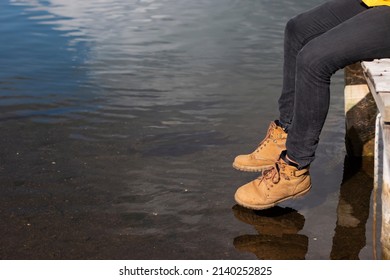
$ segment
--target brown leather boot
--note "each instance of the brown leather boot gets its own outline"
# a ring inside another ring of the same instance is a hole
[[[263,141],[261,141],[258,147],[255,151],[250,154],[240,155],[236,157],[233,163],[233,167],[239,170],[244,171],[258,172],[270,167],[273,166],[278,159],[282,151],[286,149],[286,145],[287,133],[279,126],[275,122],[271,122],[266,136]]]
[[[266,209],[274,206],[279,203],[288,199],[301,196],[307,193],[311,187],[311,179],[309,173],[309,169],[307,168],[300,170],[296,167],[288,164],[281,158],[274,164],[273,168],[263,171],[262,176],[240,187],[235,194],[235,199],[238,204],[244,207],[256,210]]]

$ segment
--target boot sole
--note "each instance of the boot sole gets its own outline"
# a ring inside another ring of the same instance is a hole
[[[293,199],[298,198],[307,194],[311,189],[311,184],[308,188],[298,193],[291,196],[286,197],[277,201],[273,203],[262,205],[253,205],[245,203],[241,201],[235,196],[235,201],[240,205],[246,208],[254,210],[262,210],[270,208],[275,206],[280,203],[289,199]]]
[[[253,167],[251,166],[241,166],[234,163],[231,165],[237,170],[247,172],[260,172],[266,169],[270,168],[274,166],[273,164],[260,166]]]

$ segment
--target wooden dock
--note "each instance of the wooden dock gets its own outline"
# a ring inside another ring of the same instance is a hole
[[[381,190],[382,208],[381,246],[383,259],[390,259],[390,59],[381,59],[368,62],[363,62],[346,68],[345,106],[346,116],[346,144],[348,153],[359,157],[372,156],[381,158],[383,160],[379,164],[383,169]],[[374,154],[375,141],[379,141],[379,137],[383,142],[383,155]],[[378,118],[381,129],[381,134],[375,133],[375,120],[378,113],[381,115]]]

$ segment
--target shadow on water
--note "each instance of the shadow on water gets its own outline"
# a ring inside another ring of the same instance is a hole
[[[260,259],[267,259],[271,260],[278,259],[282,260],[295,259],[305,259],[309,244],[309,240],[307,236],[299,233],[305,226],[305,217],[296,210],[288,207],[283,208],[278,206],[269,209],[258,211],[249,210],[235,204],[233,208],[234,216],[239,220],[253,226],[256,230],[258,234],[254,235],[248,234],[235,237],[233,243],[237,250],[255,254]],[[368,170],[372,171],[372,159],[360,159],[345,157],[343,180],[340,187],[339,201],[337,208],[337,221],[334,233],[331,250],[329,258],[334,260],[345,259],[359,259],[359,255],[361,251],[366,245],[366,225],[369,217],[370,209],[370,201],[373,188],[373,182],[371,174],[367,174],[364,170],[368,165]],[[376,258],[376,244],[374,239],[373,250],[374,258]]]

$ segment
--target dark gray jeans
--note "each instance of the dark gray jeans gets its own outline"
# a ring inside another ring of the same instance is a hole
[[[338,70],[359,61],[390,57],[390,6],[384,6],[372,8],[365,7],[360,0],[333,0],[325,3],[293,18],[287,23],[285,31],[284,56],[284,76],[282,93],[279,100],[280,122],[288,128],[287,148],[287,155],[298,163],[300,168],[308,166],[314,159],[319,137],[329,109],[330,89],[330,77]]]

